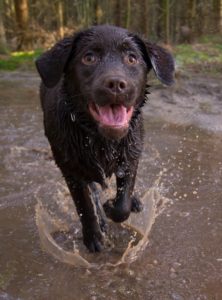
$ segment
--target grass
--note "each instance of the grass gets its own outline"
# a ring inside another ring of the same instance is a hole
[[[32,50],[34,51],[20,52],[13,52],[8,55],[1,55],[0,58],[0,70],[7,70],[11,71],[19,69],[31,69],[33,68],[35,59],[44,51],[40,50]]]
[[[212,45],[196,44],[190,45],[186,44],[182,44],[177,46],[176,45],[175,52],[176,59],[178,63],[179,64],[183,64],[188,65],[186,64],[207,63],[222,63],[222,45]]]
[[[181,44],[174,47],[174,55],[176,59],[176,64],[178,69],[192,70],[196,72],[207,73],[222,73],[222,36],[218,35],[206,36],[199,38],[199,40],[192,44]],[[13,52],[8,55],[0,55],[0,70],[28,70],[34,68],[34,61],[44,50],[34,50],[27,52]]]
[[[197,42],[193,44],[181,44],[176,46],[174,50],[174,54],[176,59],[176,61],[178,68],[186,68],[190,69],[191,68],[195,71],[203,72],[207,72],[222,73],[222,38],[218,36],[214,36],[210,37],[206,36],[203,37]]]

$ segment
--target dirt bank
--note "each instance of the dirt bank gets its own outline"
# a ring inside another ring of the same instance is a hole
[[[169,123],[180,125],[193,125],[208,130],[216,132],[222,132],[222,77],[209,77],[194,73],[187,76],[178,76],[174,85],[171,87],[154,86],[150,88],[151,94],[149,97],[150,100],[145,107],[145,114],[149,117],[156,120],[163,120]]]

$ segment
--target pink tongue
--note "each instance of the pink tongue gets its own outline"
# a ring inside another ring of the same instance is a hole
[[[97,106],[97,108],[99,112],[99,116],[102,123],[109,126],[122,126],[126,124],[127,124],[127,108],[122,105],[117,105],[113,106],[108,105],[104,106]]]

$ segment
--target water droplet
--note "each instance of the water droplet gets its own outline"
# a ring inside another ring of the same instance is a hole
[[[123,168],[119,167],[116,174],[117,177],[122,178],[125,176],[125,170],[124,172]]]

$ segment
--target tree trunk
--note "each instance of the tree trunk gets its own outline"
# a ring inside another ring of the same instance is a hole
[[[115,5],[115,25],[117,26],[121,26],[121,2],[120,0],[116,0]]]
[[[140,2],[141,10],[141,27],[142,31],[147,38],[149,32],[148,31],[148,17],[149,19],[148,12],[148,0],[143,0]]]
[[[162,0],[158,0],[157,3],[157,10],[156,27],[155,34],[158,39],[160,39],[164,38],[165,33],[164,30],[165,25],[165,21],[164,17],[165,17],[163,11],[164,10]]]
[[[93,23],[95,25],[96,25],[103,23],[101,22],[103,14],[103,11],[100,5],[98,0],[95,0],[94,3],[94,13],[95,17]]]
[[[131,0],[127,0],[127,4],[126,19],[126,23],[125,27],[128,29],[129,29],[131,20]]]
[[[195,36],[196,20],[197,5],[196,0],[192,0],[194,1],[191,1],[191,16],[190,14],[191,20],[191,30],[194,36]]]
[[[165,13],[165,38],[166,44],[170,44],[170,0],[165,0],[164,15]]]
[[[27,31],[28,31],[28,23],[29,15],[28,4],[28,0],[14,0],[15,10],[17,26],[18,26],[18,32],[19,40],[17,48],[19,50],[25,50],[30,49],[31,40],[29,35]]]
[[[219,8],[220,14],[220,19],[219,26],[220,32],[222,35],[222,0],[220,0],[220,10]]]
[[[7,45],[5,33],[5,29],[3,19],[3,0],[0,0],[0,54],[4,54],[7,53]]]
[[[64,14],[63,1],[61,0],[59,0],[57,5],[58,17],[58,29],[60,38],[63,38],[64,36]]]
[[[90,0],[85,0],[85,9],[84,7],[85,11],[85,26],[88,27],[89,27],[90,23],[90,14],[91,16],[90,11]]]

